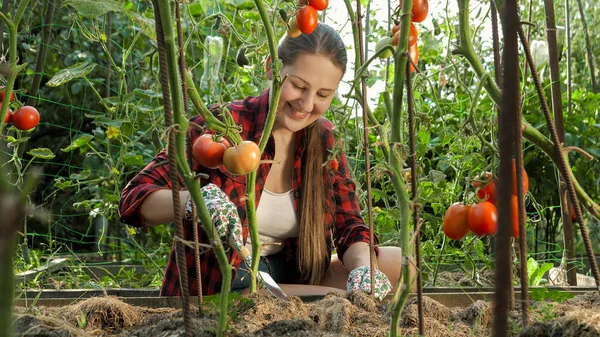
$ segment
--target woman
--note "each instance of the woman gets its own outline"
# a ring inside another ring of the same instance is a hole
[[[360,215],[354,183],[350,177],[345,154],[339,152],[334,159],[331,152],[334,142],[331,122],[322,117],[330,105],[346,68],[347,58],[345,47],[337,31],[320,23],[312,34],[303,34],[296,38],[285,37],[277,48],[282,64],[281,75],[287,77],[283,82],[274,127],[261,159],[270,161],[260,165],[257,171],[256,188],[257,219],[262,248],[260,269],[269,272],[289,295],[322,294],[341,289],[370,291],[368,229]],[[166,165],[155,166],[166,158],[163,150],[148,166],[132,179],[123,191],[120,207],[121,220],[125,223],[142,227],[168,223],[174,220],[170,184]],[[238,240],[249,246],[246,214],[243,198],[245,191],[245,177],[232,175],[224,167],[208,169],[195,163],[192,170],[206,174],[210,177],[201,181],[203,188],[218,186],[235,206],[242,224],[242,236]],[[259,96],[229,103],[228,107],[237,125],[242,127],[241,137],[245,140],[259,141],[266,122],[270,89]],[[400,248],[393,247],[379,247],[375,295],[381,299],[392,289],[398,278],[401,260]],[[201,256],[202,293],[208,295],[220,291],[221,279],[217,261],[209,248]],[[180,294],[175,254],[172,249],[161,291],[161,295],[174,296]],[[242,289],[248,286],[248,280],[235,251],[229,250],[229,258],[233,260],[236,271],[232,289]],[[195,265],[192,251],[187,249],[187,262],[190,294],[198,294]],[[185,239],[191,240],[194,225],[199,226],[200,242],[208,242],[201,225],[192,219],[184,219]],[[180,206],[183,211],[190,194],[182,189]],[[333,171],[326,163],[332,159],[338,160],[339,167]],[[191,120],[198,124],[205,124],[199,115]],[[267,77],[271,80],[270,62],[267,60]],[[199,136],[198,131],[192,130],[192,141]],[[221,110],[213,106],[212,111],[218,117]],[[337,254],[332,256],[333,243]]]

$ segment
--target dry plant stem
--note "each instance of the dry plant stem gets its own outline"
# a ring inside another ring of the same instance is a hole
[[[496,203],[498,207],[498,232],[496,236],[496,266],[495,270],[496,276],[494,322],[494,337],[507,337],[508,325],[509,297],[511,293],[512,283],[512,272],[510,242],[512,227],[511,221],[513,176],[512,175],[512,159],[515,148],[514,141],[518,131],[516,127],[519,105],[519,76],[517,27],[519,23],[517,11],[517,0],[507,0],[502,14],[504,18],[503,33],[504,42],[503,55],[504,64],[503,73],[503,90],[498,121],[499,126],[498,133],[498,144],[500,157],[499,178],[499,183]]]
[[[559,141],[550,112],[547,102],[543,93],[543,89],[536,70],[528,43],[525,39],[524,33],[522,27],[519,27],[519,34],[534,81],[539,98],[541,103],[548,128],[551,134],[556,148],[555,152],[559,154],[558,156],[559,163],[558,168],[565,182],[569,196],[575,210],[576,217],[587,254],[590,259],[590,267],[600,293],[600,274],[592,247],[587,227],[583,221],[581,209],[577,196],[573,178],[569,174],[565,174],[568,168],[567,162],[562,145]]]
[[[423,292],[421,266],[420,242],[419,210],[420,206],[418,198],[418,190],[416,160],[415,127],[415,111],[413,101],[413,94],[410,67],[410,61],[407,65],[406,79],[407,97],[409,136],[409,154],[411,174],[411,185],[413,209],[413,216],[415,255],[417,275],[417,283],[418,327],[419,335],[424,335],[423,300]]]
[[[42,32],[42,36],[43,36],[36,59],[35,72],[35,76],[34,74],[29,92],[30,96],[27,101],[27,105],[33,106],[36,99],[35,96],[37,96],[45,63],[47,51],[47,46],[49,45],[51,26],[52,26],[54,13],[55,5],[52,1],[47,1],[46,6],[45,17],[43,22],[44,26]]]
[[[12,20],[7,17],[4,13],[0,12],[0,18],[9,31],[9,57],[8,66],[11,73],[7,79],[4,98],[2,102],[2,106],[0,109],[0,135],[1,135],[5,125],[4,121],[9,105],[10,97],[13,90],[17,73],[27,64],[17,66],[18,55],[17,50],[17,30],[26,8],[30,1],[31,0],[22,0],[20,3]]]
[[[170,91],[170,77],[174,76],[177,77],[177,68],[173,74],[167,65],[168,61],[175,62],[175,58],[169,56],[167,41],[169,38],[172,45],[173,41],[172,27],[171,34],[163,32],[163,17],[168,24],[171,24],[169,9],[165,10],[163,3],[157,3],[158,0],[154,0],[153,3],[156,25],[155,26],[159,58],[160,80],[162,88],[164,109],[166,126],[170,131],[168,135],[168,147],[167,151],[169,166],[169,178],[171,182],[171,186],[173,201],[173,205],[180,205],[179,198],[180,182],[177,167],[175,136],[176,131],[172,128],[173,120]],[[189,300],[189,291],[185,247],[182,242],[175,241],[176,253],[176,260],[183,305],[184,331],[186,337],[191,337],[193,333],[193,327],[191,317],[191,310]],[[179,207],[174,207],[175,236],[183,238],[184,234],[181,211]],[[174,104],[179,99],[175,95],[176,89],[174,89]],[[177,110],[176,114],[181,112]]]
[[[556,27],[554,9],[554,0],[544,0],[549,58],[551,82],[552,105],[554,116],[554,123],[559,142],[564,144],[564,137],[565,135],[564,128],[562,98],[559,66]],[[567,260],[567,280],[569,285],[576,286],[577,281],[576,276],[576,268],[573,264],[574,258],[574,248],[573,227],[569,204],[565,196],[565,183],[563,178],[559,175],[559,192],[561,208],[561,214],[563,226],[565,253]]]
[[[484,81],[484,87],[497,106],[501,105],[500,90],[489,76],[485,77],[486,72],[473,47],[469,22],[469,0],[457,0],[459,11],[459,26],[458,33],[460,36],[460,44],[453,54],[462,55],[468,61],[480,80]],[[559,164],[561,154],[557,153],[552,142],[524,119],[522,121],[523,127],[522,131],[523,137],[539,147],[557,166],[561,170]],[[579,184],[571,171],[570,167],[566,167],[567,171],[560,171],[564,175],[569,175],[573,183],[578,197],[589,212],[596,218],[600,220],[600,207],[587,193]]]
[[[586,52],[588,64],[590,70],[592,91],[597,94],[597,88],[596,84],[594,60],[592,52],[589,34],[589,30],[588,29],[585,15],[585,11],[581,0],[577,0],[579,10],[582,22],[583,29],[585,38]]]
[[[256,279],[258,272],[261,246],[256,221],[256,201],[255,197],[256,181],[256,170],[246,175],[246,199],[245,204],[248,224],[249,234],[252,244],[252,263],[250,275],[250,293],[257,292]],[[258,145],[262,154],[266,146],[272,130],[276,115],[281,89],[281,83],[280,69],[275,66],[276,62],[272,62],[272,78],[271,89],[269,99],[269,110],[265,126]],[[265,7],[262,0],[254,0],[255,5],[260,15],[265,30],[267,34],[267,39],[269,50],[269,54],[272,60],[279,60],[275,40],[275,34]]]
[[[369,248],[370,256],[370,263],[371,297],[375,297],[375,269],[377,269],[374,248],[374,229],[372,206],[371,177],[369,151],[369,125],[367,113],[367,104],[366,99],[367,95],[366,86],[366,81],[365,76],[361,76],[361,93],[363,113],[363,137],[365,156],[366,185],[368,214],[369,232],[370,244]],[[362,30],[362,14],[360,0],[356,0],[356,12],[358,19],[356,22],[356,29],[358,33],[359,41],[358,47],[360,64],[364,64],[365,52]]]
[[[180,4],[175,1],[175,13],[178,45],[179,67],[179,73],[181,81],[183,100],[184,115],[187,118],[189,111],[189,100],[186,80],[185,79],[185,75],[186,71],[184,46],[182,29]],[[201,262],[200,259],[200,246],[196,245],[194,248],[194,257],[196,269],[196,274],[198,294],[197,298],[199,307],[203,301],[202,288]],[[186,132],[186,153],[188,166],[193,168],[193,162],[192,147],[190,135],[191,128],[188,128]],[[194,242],[199,243],[199,236],[198,225],[193,226],[193,236]],[[195,205],[192,202],[192,219],[196,219],[196,214],[197,214]]]

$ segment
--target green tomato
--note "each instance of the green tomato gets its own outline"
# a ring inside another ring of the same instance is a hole
[[[378,41],[375,47],[375,51],[376,53],[380,51],[382,49],[387,46],[392,46],[393,38],[389,37],[384,37]],[[381,54],[379,54],[379,57],[383,59],[391,57],[393,54],[391,50],[387,49],[386,51]]]

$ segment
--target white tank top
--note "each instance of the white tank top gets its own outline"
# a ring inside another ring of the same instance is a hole
[[[292,237],[297,237],[299,229],[296,214],[294,210],[293,203],[294,198],[292,190],[282,193],[276,193],[263,189],[259,205],[256,211],[256,215],[260,242],[262,246],[261,256],[271,255],[280,252],[283,248],[283,244],[284,240]],[[245,247],[251,250],[251,242],[249,236]]]

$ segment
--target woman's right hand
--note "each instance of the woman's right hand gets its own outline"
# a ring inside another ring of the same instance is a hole
[[[201,188],[202,196],[209,212],[218,235],[225,246],[230,245],[237,251],[241,249],[243,245],[242,227],[240,218],[238,214],[236,205],[232,203],[228,197],[220,188],[213,184],[209,184]],[[191,219],[192,213],[192,201],[189,197],[185,205],[185,215],[187,219]]]

